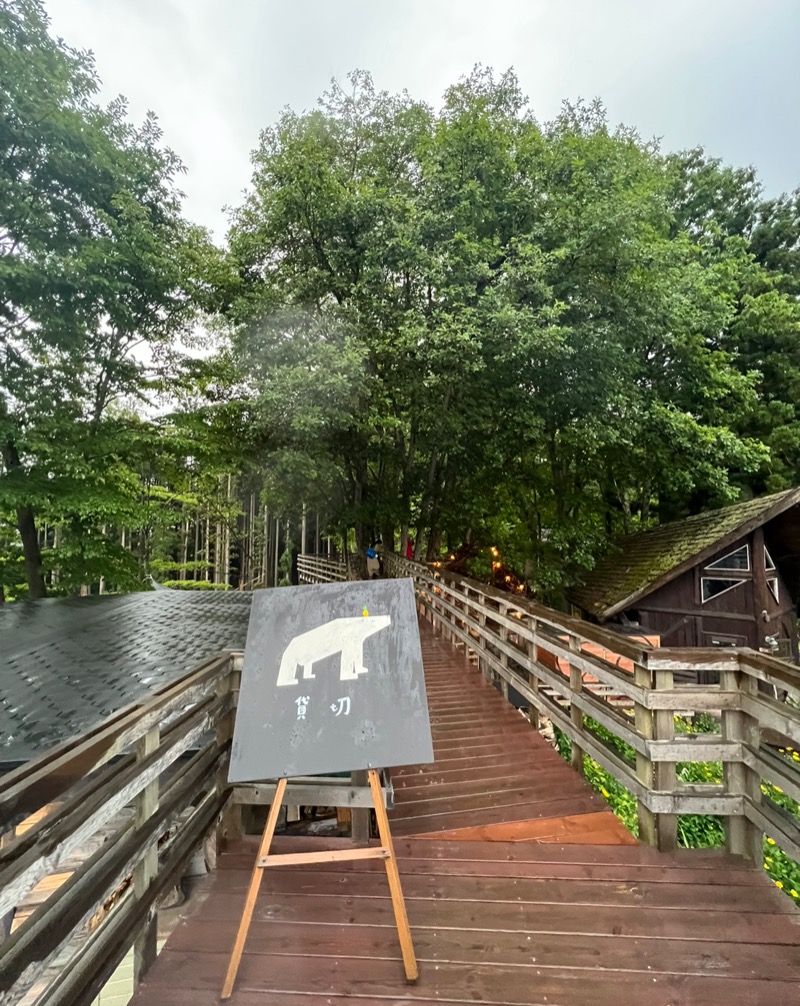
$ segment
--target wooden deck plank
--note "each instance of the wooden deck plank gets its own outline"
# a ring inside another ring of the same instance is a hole
[[[406,986],[387,884],[379,862],[328,862],[271,871],[262,885],[231,1006],[391,1006],[441,1003],[510,1006],[618,1006],[622,1001],[657,1006],[763,1006],[794,1002],[800,971],[800,913],[762,874],[723,851],[661,853],[636,843],[605,805],[458,652],[426,632],[422,633],[436,762],[393,772],[396,804],[391,821],[420,970],[419,983]],[[179,925],[130,1006],[216,1006],[258,841],[248,838],[221,856],[194,914]],[[343,840],[284,837],[275,840],[276,854],[342,848]]]
[[[462,654],[428,632],[423,632],[423,654],[435,760],[433,766],[412,766],[393,771],[396,804],[391,816],[393,830],[398,836],[446,833],[463,839],[494,840],[491,828],[513,824],[515,838],[526,841],[551,841],[556,834],[561,842],[585,842],[587,830],[594,832],[597,842],[635,844],[605,804]],[[538,821],[568,819],[568,823],[539,828]],[[582,828],[576,823],[583,815],[591,819],[591,829]],[[511,834],[507,831],[500,836],[504,841]],[[525,822],[535,822],[526,832]]]
[[[508,1006],[576,1006],[619,1006],[621,992],[629,1002],[660,1006],[773,1006],[777,1002],[790,1003],[797,990],[793,981],[777,980],[763,981],[707,975],[661,975],[612,969],[545,968],[532,961],[528,966],[511,966],[438,962],[427,962],[426,973],[435,975],[435,983],[422,979],[417,986],[403,986],[401,960],[381,957],[316,956],[306,953],[291,955],[246,953],[243,958],[235,996],[229,1001],[236,1006],[242,993],[314,993],[318,996],[377,997],[394,1003],[434,999],[439,1002],[501,1004]],[[222,953],[185,953],[166,950],[146,979],[145,987],[155,994],[177,985],[203,991],[215,991],[227,956]]]
[[[649,868],[650,873],[660,875],[673,869],[691,883],[715,882],[702,875],[709,873],[722,878],[733,872],[756,878],[753,883],[762,883],[761,874],[740,857],[730,855],[721,849],[678,850],[665,859],[664,855],[654,848],[639,844],[630,848],[600,847],[576,850],[567,845],[518,845],[506,844],[500,849],[473,842],[459,842],[434,836],[395,840],[397,853],[406,861],[446,862],[505,863],[524,869],[529,865],[579,864],[633,868]],[[277,836],[272,847],[277,852],[344,848],[352,845],[348,838],[301,836]],[[250,869],[258,847],[258,838],[250,835],[220,855],[218,862],[221,869]]]
[[[711,968],[706,945],[695,941],[678,939],[648,940],[634,937],[586,936],[571,934],[527,934],[501,932],[444,930],[440,933],[428,930],[416,932],[415,946],[419,963],[495,964],[502,966],[528,966],[534,963],[545,969],[587,969],[625,964],[624,971],[632,973],[707,975],[751,979],[760,975],[766,963],[772,980],[800,980],[800,960],[792,960],[783,947],[765,946],[755,947],[723,942],[715,944],[715,960]],[[349,957],[381,957],[392,960],[400,960],[390,929],[357,925],[301,923],[285,925],[274,921],[254,924],[248,947],[250,954],[297,955],[300,947],[314,946],[315,956],[338,957],[344,950]],[[182,952],[220,953],[218,923],[208,920],[190,926],[179,926],[170,942],[170,950]]]
[[[723,937],[727,943],[787,945],[796,956],[800,935],[797,920],[788,915],[765,912],[732,913],[695,906],[669,911],[631,907],[556,903],[545,908],[538,904],[494,902],[417,900],[409,903],[409,915],[414,935],[424,928],[439,932],[449,928],[478,932],[559,933],[600,936],[626,936],[653,939],[673,938],[694,940],[708,944],[711,960],[715,944]],[[315,922],[321,925],[332,923],[394,926],[389,900],[370,897],[341,897],[313,894],[279,894],[266,890],[255,908],[254,921]],[[242,910],[243,893],[217,892],[202,905],[202,919],[219,920],[221,931],[227,932],[225,924]]]
[[[564,904],[626,908],[650,908],[662,910],[681,910],[691,896],[684,884],[620,881],[572,879],[555,880],[547,877],[516,877],[453,875],[423,875],[403,872],[403,889],[408,900],[502,902],[515,906],[523,904],[546,906]],[[386,895],[386,881],[384,876],[369,870],[336,872],[311,866],[302,868],[275,868],[263,879],[271,894],[306,894],[380,898]],[[702,893],[702,907],[721,912],[772,912],[800,918],[794,904],[769,884],[741,885],[730,883],[724,885],[706,885]],[[249,876],[245,871],[228,871],[227,890],[235,895],[247,891]]]

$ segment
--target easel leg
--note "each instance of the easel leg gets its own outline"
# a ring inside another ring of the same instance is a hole
[[[256,865],[253,870],[244,908],[221,994],[223,1001],[231,996],[242,956],[263,874],[263,868]],[[267,855],[273,838],[286,787],[286,778],[278,780],[274,797],[265,826],[256,862]]]
[[[381,843],[388,853],[385,863],[387,875],[407,982],[415,982],[418,977],[418,970],[410,927],[407,915],[386,809],[384,804],[378,772],[371,768],[368,773]]]

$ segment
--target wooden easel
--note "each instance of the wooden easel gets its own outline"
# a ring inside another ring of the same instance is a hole
[[[373,847],[304,853],[268,855],[287,784],[285,777],[278,781],[251,877],[245,904],[221,994],[223,1001],[231,996],[240,964],[264,870],[273,867],[353,860],[384,859],[407,983],[415,982],[418,977],[418,969],[387,815],[378,772],[370,768],[368,776],[381,843],[380,847]]]

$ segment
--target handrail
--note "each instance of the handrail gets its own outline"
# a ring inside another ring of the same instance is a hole
[[[24,1000],[71,1006],[89,1005],[127,952],[133,947],[135,979],[144,973],[155,957],[156,912],[159,900],[179,879],[188,860],[205,839],[238,835],[240,809],[233,803],[227,770],[241,665],[241,654],[230,653],[211,659],[145,701],[129,706],[82,736],[66,742],[2,778],[0,792],[3,838],[0,849],[0,918],[24,904],[38,883],[57,874],[63,882],[0,945],[0,1003],[10,1006]]]
[[[300,554],[297,559],[299,580],[303,584],[308,584],[343,581],[348,580],[348,565],[343,561],[322,556],[306,554]]]
[[[767,728],[800,747],[800,708],[768,695],[764,685],[800,700],[800,671],[780,660],[746,649],[698,648],[660,648],[636,641],[470,579],[389,554],[384,555],[385,575],[413,579],[422,615],[455,644],[462,646],[507,698],[512,688],[528,707],[534,727],[543,714],[572,741],[572,766],[582,773],[586,753],[636,796],[640,839],[665,850],[677,845],[677,818],[684,814],[708,814],[723,817],[729,851],[759,860],[763,833],[776,840],[789,855],[800,858],[800,830],[795,817],[771,798],[779,793],[800,802],[800,762],[763,741]],[[678,763],[722,761],[723,781],[719,784],[684,784],[676,777]],[[721,724],[717,733],[675,735],[675,715],[713,713]],[[719,684],[698,683],[698,671],[718,672]],[[628,746],[608,744],[594,723]]]
[[[306,553],[298,555],[298,576],[301,584],[314,584],[332,582],[354,581],[359,579],[357,557],[351,553],[346,559],[334,558]]]

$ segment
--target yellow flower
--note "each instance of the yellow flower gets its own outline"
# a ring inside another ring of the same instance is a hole
[[[793,760],[798,761],[800,761],[800,756],[797,752],[793,752],[792,755]]]
[[[794,898],[798,898],[800,896],[796,890],[792,889],[789,894]]]
[[[777,880],[776,882],[775,880],[775,884],[779,889],[783,889],[783,882],[779,880]]]
[[[610,795],[608,791],[603,787],[602,786],[600,791],[604,798],[609,798]]]
[[[763,865],[764,869],[767,870],[768,870],[770,865],[769,861],[765,861]]]
[[[767,843],[772,846],[773,846],[776,844],[774,839],[770,838],[767,838]]]
[[[772,788],[778,793],[783,793],[783,790],[779,787],[776,785]]]

